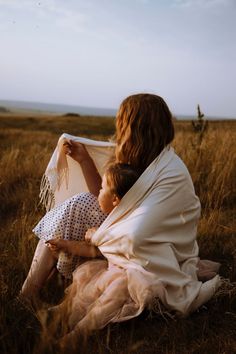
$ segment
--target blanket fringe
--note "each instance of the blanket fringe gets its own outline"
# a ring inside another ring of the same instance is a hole
[[[40,204],[42,204],[46,209],[46,211],[48,211],[53,208],[53,207],[55,203],[54,191],[52,190],[50,182],[48,176],[45,174],[44,174],[41,180],[40,188],[40,192],[39,196],[40,200]]]
[[[50,171],[46,171],[41,180],[40,188],[40,192],[39,196],[40,200],[40,204],[43,204],[47,211],[51,210],[55,205],[55,193],[56,189],[60,189],[61,185],[65,180],[65,185],[67,190],[68,188],[69,174],[68,168],[64,168],[59,171],[58,171],[57,167],[53,169],[48,170]]]

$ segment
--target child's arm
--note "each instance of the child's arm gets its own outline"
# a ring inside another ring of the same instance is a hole
[[[89,244],[85,241],[74,241],[59,239],[54,239],[47,241],[47,245],[48,244],[50,249],[54,251],[63,251],[72,255],[80,256],[83,257],[94,258],[99,257],[102,255],[98,248],[90,244]]]

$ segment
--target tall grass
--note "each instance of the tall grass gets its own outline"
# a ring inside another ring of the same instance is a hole
[[[53,348],[45,347],[45,343],[40,336],[40,327],[34,314],[22,307],[14,299],[18,293],[29,268],[37,241],[31,231],[36,222],[43,216],[44,210],[38,203],[38,196],[41,177],[45,169],[60,134],[66,132],[98,139],[106,139],[115,132],[113,119],[100,118],[68,117],[1,117],[0,121],[0,192],[0,226],[1,230],[0,247],[0,288],[1,292],[0,327],[1,353],[57,353]],[[189,168],[196,191],[202,204],[202,215],[198,230],[198,237],[201,257],[222,262],[221,275],[236,282],[236,241],[235,237],[236,223],[235,219],[236,141],[236,122],[210,122],[200,146],[196,150],[196,135],[192,129],[191,122],[176,122],[176,137],[173,144],[177,152]],[[87,353],[216,353],[236,353],[236,295],[233,287],[187,319],[182,319],[166,321],[162,318],[146,312],[137,319],[121,324],[112,325],[96,334],[80,347],[80,352]],[[54,283],[58,284],[56,278],[47,285],[42,297],[49,302],[57,301],[58,297],[54,292]]]

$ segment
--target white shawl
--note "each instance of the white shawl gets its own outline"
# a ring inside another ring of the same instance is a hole
[[[88,152],[92,158],[100,175],[102,176],[104,171],[104,167],[109,158],[113,153],[115,144],[110,142],[105,142],[88,139],[82,137],[78,137],[63,133],[61,136],[49,162],[42,180],[40,191],[40,200],[46,208],[47,211],[56,206],[75,194],[88,191],[86,182],[79,164],[70,157],[65,155],[62,151],[62,147],[64,142],[72,140],[76,142],[79,142],[86,146]]]
[[[109,262],[127,270],[130,286],[130,291],[134,296],[139,297],[137,283],[133,280],[137,274],[143,274],[145,281],[144,287],[152,298],[158,297],[167,308],[177,311],[182,315],[186,315],[210,299],[220,284],[219,275],[204,283],[197,280],[198,246],[196,240],[197,225],[200,214],[200,205],[199,200],[195,194],[191,178],[187,169],[184,164],[171,148],[166,148],[148,167],[133,186],[123,198],[120,203],[111,213],[93,236],[92,241],[100,250]],[[65,157],[60,152],[60,146],[65,139],[72,139],[83,143],[94,160],[99,172],[102,173],[102,167],[110,154],[115,144],[94,141],[63,134],[48,166],[45,179],[52,193],[55,194],[55,203],[57,204],[74,194],[87,190],[87,187],[78,164],[68,157],[68,166]],[[45,200],[45,187],[41,195]],[[55,170],[60,177],[55,180]],[[147,306],[144,302],[140,307]]]
[[[178,311],[181,315],[186,315],[210,299],[220,284],[218,276],[203,284],[197,278],[198,248],[196,240],[197,225],[200,214],[200,205],[199,200],[195,194],[191,178],[185,165],[175,153],[172,148],[166,148],[149,166],[134,185],[122,199],[120,203],[107,218],[92,238],[93,242],[110,262],[128,270],[127,275],[132,277],[136,270],[145,274],[146,290],[152,293],[152,297],[158,297],[167,308]],[[135,284],[130,292],[135,293]],[[132,278],[129,283],[132,284]]]

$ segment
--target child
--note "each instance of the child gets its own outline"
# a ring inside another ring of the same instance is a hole
[[[108,215],[120,202],[123,197],[134,184],[140,175],[139,171],[135,170],[129,164],[114,163],[107,168],[102,179],[102,185],[98,197],[98,202],[102,212]],[[72,316],[70,315],[71,307],[74,303],[74,298],[76,298],[77,290],[77,285],[86,290],[84,287],[84,283],[87,273],[85,272],[83,277],[73,282],[71,286],[66,291],[66,297],[62,303],[49,309],[47,313],[46,320],[51,318],[51,323],[50,332],[57,331],[60,326],[63,334],[65,326],[65,332],[77,322],[78,317],[82,316],[86,311],[86,303],[89,299],[87,297],[83,298],[84,304],[72,312]],[[80,257],[85,256],[87,261],[89,256],[92,258],[101,257],[102,255],[98,248],[91,244],[90,245],[90,240],[97,228],[91,228],[86,232],[84,241],[74,241],[62,239],[56,239],[48,240],[47,243],[48,247],[54,252],[65,252],[71,255],[76,255]],[[100,263],[101,262],[107,265],[107,261],[103,259],[95,261],[94,265],[98,272],[97,275],[101,274]],[[38,312],[43,324],[45,321],[45,311]],[[113,277],[116,272],[116,269],[109,266]],[[73,345],[68,338],[69,346]],[[62,325],[58,326],[59,322]],[[61,343],[63,346],[63,341]]]
[[[98,197],[98,201],[101,211],[107,216],[120,202],[122,198],[132,186],[136,181],[139,177],[139,172],[133,169],[131,165],[125,164],[116,163],[109,166],[105,172],[102,181],[102,186]],[[101,256],[100,250],[89,243],[92,235],[96,230],[98,228],[94,227],[89,229],[88,229],[85,235],[85,240],[80,241],[76,240],[74,241],[62,239],[53,239],[46,241],[47,244],[51,251],[57,253],[62,251],[72,256],[89,257],[93,258]]]

